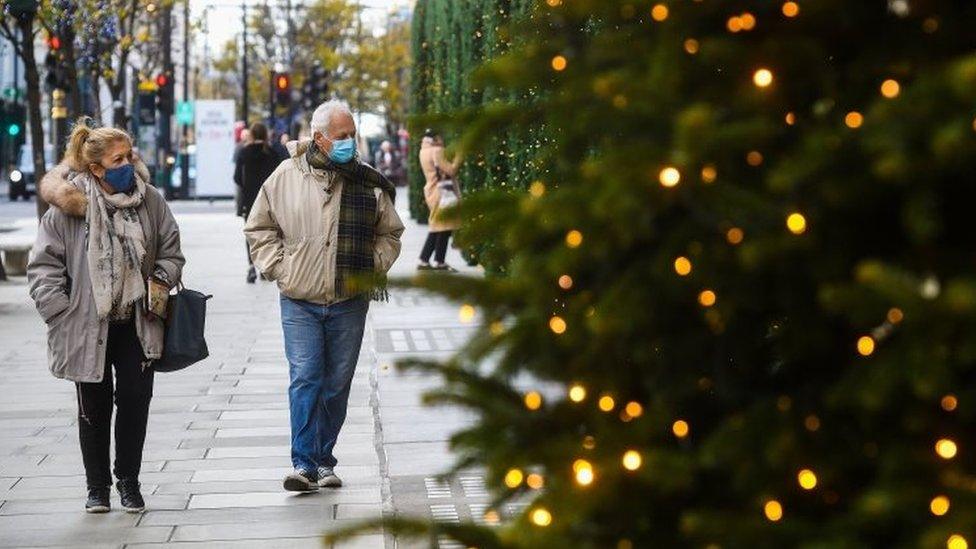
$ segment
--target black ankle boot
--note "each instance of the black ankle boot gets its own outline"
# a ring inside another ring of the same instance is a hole
[[[116,487],[119,493],[123,509],[129,513],[135,513],[142,512],[145,508],[145,503],[140,491],[140,483],[135,479],[121,479],[116,483]]]
[[[257,274],[255,269],[253,266],[249,268],[246,279],[247,283],[254,284],[257,278]]]
[[[86,513],[106,513],[110,511],[110,491],[109,487],[88,487],[88,495],[85,507]]]

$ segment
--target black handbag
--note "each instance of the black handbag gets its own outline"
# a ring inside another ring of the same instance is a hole
[[[169,372],[183,369],[208,357],[209,352],[205,338],[206,301],[214,296],[184,288],[181,283],[176,294],[170,296],[167,305],[167,317],[165,323],[164,348],[161,358],[153,362],[153,368],[160,372]]]

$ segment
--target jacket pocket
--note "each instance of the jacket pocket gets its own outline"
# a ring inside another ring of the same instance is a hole
[[[70,312],[66,310],[51,318],[47,326],[48,354],[50,371],[57,377],[62,378],[67,367],[67,352],[65,318]]]
[[[322,237],[304,238],[292,244],[286,244],[286,252],[283,260],[282,276],[278,283],[281,293],[293,299],[304,300],[310,300],[323,299],[325,292],[324,282],[331,269],[327,269],[325,258],[325,245],[326,239]]]

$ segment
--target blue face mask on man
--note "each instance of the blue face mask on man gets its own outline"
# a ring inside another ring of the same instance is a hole
[[[341,164],[351,161],[355,155],[356,151],[356,144],[354,138],[348,138],[346,139],[332,141],[332,148],[328,156],[334,162]]]
[[[106,169],[103,179],[115,192],[128,192],[134,185],[134,167],[131,163],[116,168]]]

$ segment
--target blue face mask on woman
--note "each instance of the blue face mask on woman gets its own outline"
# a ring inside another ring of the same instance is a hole
[[[354,138],[349,138],[345,139],[332,141],[333,145],[328,157],[334,162],[341,164],[347,163],[353,159],[356,151],[356,144]]]
[[[127,192],[134,186],[134,167],[131,163],[116,168],[106,169],[103,179],[110,187],[117,192]]]

